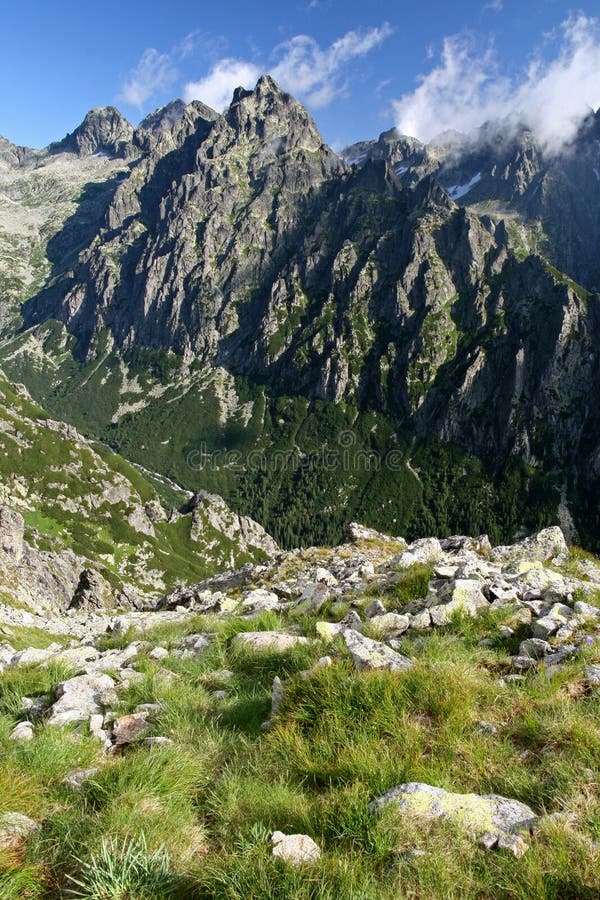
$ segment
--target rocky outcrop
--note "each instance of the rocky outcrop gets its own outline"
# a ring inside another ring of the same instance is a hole
[[[2,506],[0,509],[0,550],[12,557],[17,563],[21,558],[23,553],[24,541],[24,521],[22,516],[17,512]]]
[[[81,156],[88,156],[98,153],[116,155],[123,152],[125,146],[133,137],[134,129],[116,108],[111,106],[106,106],[93,109],[87,113],[82,123],[62,140],[51,147],[53,152],[71,152]]]

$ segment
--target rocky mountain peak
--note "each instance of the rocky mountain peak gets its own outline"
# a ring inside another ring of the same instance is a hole
[[[264,74],[258,81],[253,91],[247,91],[241,88],[235,90],[231,106],[225,115],[228,122],[235,131],[248,137],[258,137],[263,140],[276,140],[285,138],[287,146],[301,146],[311,151],[324,148],[324,143],[310,114],[298,101],[282,90],[272,77]]]
[[[119,154],[124,145],[132,140],[134,131],[132,126],[116,108],[111,106],[93,108],[88,112],[80,125],[60,142],[50,147],[55,152],[72,152],[80,156],[88,156],[98,152],[113,155]]]

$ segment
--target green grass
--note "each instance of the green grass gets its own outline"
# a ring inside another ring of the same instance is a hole
[[[122,691],[117,712],[129,712],[142,702],[157,702],[160,708],[150,716],[151,734],[169,736],[174,745],[153,748],[133,747],[115,757],[104,757],[86,730],[55,730],[38,724],[33,742],[14,744],[7,736],[20,715],[20,697],[48,693],[65,672],[31,668],[5,672],[0,680],[1,809],[23,812],[44,823],[17,855],[0,859],[1,884],[9,897],[67,897],[78,881],[82,897],[111,897],[262,898],[457,898],[593,898],[600,890],[599,863],[600,805],[594,785],[600,760],[600,697],[584,689],[583,666],[600,658],[597,644],[564,666],[553,679],[535,671],[522,683],[499,687],[498,677],[508,669],[507,648],[499,636],[493,648],[477,646],[481,634],[493,634],[502,620],[501,610],[477,619],[457,618],[425,639],[405,637],[402,649],[415,660],[409,673],[355,672],[342,641],[328,647],[335,664],[304,674],[326,650],[320,642],[285,653],[255,653],[235,647],[230,638],[241,630],[285,628],[287,617],[267,612],[253,620],[195,617],[184,625],[156,631],[151,637],[172,650],[182,634],[212,631],[216,636],[205,652],[188,660],[172,655],[158,663],[143,653],[137,665],[144,677]],[[370,800],[403,781],[423,781],[455,791],[502,794],[530,804],[537,813],[570,811],[576,819],[547,821],[521,861],[503,852],[484,852],[449,824],[396,818],[390,810],[379,818],[368,810]],[[321,861],[297,871],[271,858],[270,834],[274,830],[310,834],[322,848]],[[70,770],[96,764],[100,772],[75,795],[60,783]],[[277,673],[285,682],[284,704],[270,731],[259,728],[270,715],[272,679]],[[416,568],[402,579],[402,599],[422,592],[424,572]],[[498,733],[489,736],[477,727],[481,720],[495,725]],[[215,689],[226,689],[227,697],[214,698]],[[427,856],[406,858],[416,848]]]

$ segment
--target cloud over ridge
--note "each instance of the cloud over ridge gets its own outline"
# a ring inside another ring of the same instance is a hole
[[[200,99],[220,112],[230,103],[233,90],[238,86],[249,88],[253,87],[260,74],[266,71],[285,89],[317,108],[325,106],[346,89],[343,74],[344,67],[352,60],[365,55],[382,43],[392,32],[391,26],[385,22],[382,26],[359,31],[349,31],[323,50],[313,37],[303,34],[297,35],[277,46],[273,52],[273,61],[272,65],[260,66],[254,62],[232,57],[220,59],[212,67],[208,74],[197,81],[188,82],[184,89],[184,98],[187,102]]]
[[[524,124],[532,128],[543,147],[550,153],[557,151],[574,137],[583,118],[600,105],[600,26],[598,20],[582,14],[564,21],[552,43],[555,52],[549,57],[538,53],[529,63],[519,79],[503,76],[497,54],[492,45],[481,53],[467,33],[445,37],[439,63],[427,74],[420,76],[418,87],[393,103],[397,130],[428,142],[443,131],[454,130],[469,133],[485,122],[500,120]]]

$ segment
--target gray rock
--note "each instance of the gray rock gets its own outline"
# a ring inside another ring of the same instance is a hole
[[[549,616],[538,618],[538,619],[532,623],[532,631],[533,637],[545,641],[559,630],[559,622]]]
[[[20,560],[23,554],[24,542],[24,520],[21,514],[4,506],[0,506],[0,549],[6,553],[17,562]]]
[[[236,635],[232,641],[232,646],[236,648],[246,648],[254,651],[261,652],[268,651],[285,652],[300,645],[307,645],[311,642],[305,637],[290,634],[282,632],[268,631],[263,631],[259,632],[243,632]]]
[[[600,665],[587,665],[585,672],[585,676],[590,686],[597,688],[600,687]]]
[[[539,638],[530,638],[521,642],[519,648],[519,655],[523,657],[529,657],[530,659],[537,660],[543,659],[552,650],[551,645],[546,641]]]
[[[35,831],[39,830],[40,826],[36,821],[24,815],[14,812],[6,812],[0,816],[0,849],[8,849],[17,845]]]
[[[276,593],[260,588],[248,591],[245,595],[242,604],[242,608],[246,611],[250,611],[254,612],[280,609],[280,598]]]
[[[114,680],[106,674],[75,676],[58,685],[56,689],[57,700],[51,707],[48,725],[59,726],[79,722],[88,721],[92,715],[101,714],[104,707],[116,701]]]
[[[370,618],[370,623],[383,638],[393,635],[398,635],[407,631],[410,625],[410,620],[408,616],[395,613],[387,613],[380,615],[376,615]]]
[[[386,669],[392,671],[407,671],[412,665],[412,661],[406,657],[396,652],[384,644],[365,637],[359,633],[351,630],[346,630],[343,636],[356,668],[360,670]]]
[[[74,793],[80,792],[88,782],[92,780],[101,770],[97,767],[88,767],[90,768],[77,769],[71,772],[63,779],[62,784]]]
[[[375,599],[369,603],[364,610],[365,616],[370,619],[376,616],[380,616],[386,614],[386,609],[383,603],[379,599]]]
[[[28,741],[33,739],[34,735],[33,725],[29,722],[19,722],[11,732],[9,736],[11,740],[22,741]]]
[[[388,805],[392,805],[400,813],[406,812],[426,818],[436,818],[449,819],[475,839],[495,834],[498,840],[504,835],[511,835],[531,830],[538,818],[531,808],[519,801],[492,794],[484,795],[451,793],[424,783],[407,783],[391,789],[368,805],[373,812],[379,812]]]

